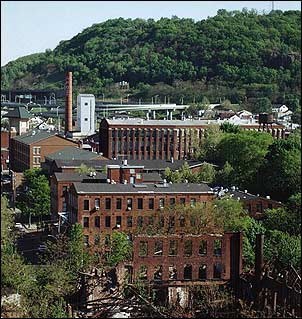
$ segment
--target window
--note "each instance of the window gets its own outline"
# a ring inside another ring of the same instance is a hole
[[[116,201],[116,209],[121,210],[122,208],[122,198],[117,198]]]
[[[192,280],[192,265],[186,265],[184,268],[184,280]]]
[[[159,201],[159,207],[160,209],[164,208],[165,201],[164,198],[160,198]]]
[[[132,222],[132,216],[127,216],[127,227],[132,227],[133,223]]]
[[[64,198],[62,210],[64,211],[62,212],[66,212],[67,210],[67,202],[65,202],[65,198]]]
[[[153,273],[154,280],[162,280],[162,265],[158,265],[160,266],[156,266],[154,270],[154,275]]]
[[[154,224],[154,220],[153,216],[149,216],[148,219],[148,225],[153,225]]]
[[[110,210],[111,208],[111,198],[106,198],[105,201],[105,209]]]
[[[67,186],[63,186],[62,191],[63,189],[63,196],[67,191],[68,187]]]
[[[165,225],[164,220],[164,216],[160,216],[159,218],[160,218],[159,222],[159,226],[162,227],[164,227],[164,223]]]
[[[40,153],[40,151],[41,147],[33,147],[33,154],[35,155],[39,155]]]
[[[88,118],[84,118],[84,121],[88,121]]]
[[[161,241],[157,241],[155,242],[154,251],[154,255],[158,256],[162,256],[163,252],[163,242]]]
[[[138,209],[143,209],[143,198],[138,198],[137,201],[137,205]]]
[[[184,252],[185,256],[191,256],[192,254],[192,240],[186,240],[184,243]]]
[[[180,203],[181,205],[185,205],[186,201],[186,199],[184,198],[180,198]]]
[[[144,241],[140,241],[139,246],[139,256],[142,257],[147,256],[148,252],[148,242]]]
[[[175,198],[170,198],[170,206],[174,206],[175,204]]]
[[[143,217],[142,216],[138,216],[137,219],[137,223],[138,227],[142,227],[143,225]]]
[[[106,216],[105,219],[105,227],[111,227],[111,216]]]
[[[271,209],[273,208],[273,205],[270,203],[268,203],[268,208]]]
[[[83,226],[84,228],[88,228],[89,226],[89,217],[83,217]]]
[[[87,235],[83,235],[83,241],[85,246],[88,246],[89,244],[89,236]]]
[[[214,256],[221,256],[222,254],[222,241],[220,240],[214,240]]]
[[[169,243],[169,254],[170,256],[174,256],[177,255],[177,241],[173,240],[172,239]]]
[[[248,212],[251,213],[252,211],[252,209],[251,204],[248,204],[247,208],[248,206]]]
[[[101,228],[100,227],[100,216],[95,216],[95,227]]]
[[[120,216],[116,216],[116,225],[117,227],[121,227],[122,221],[122,217]]]
[[[197,206],[196,205],[196,198],[191,198],[190,203],[191,207]]]
[[[173,216],[169,216],[169,224],[168,224],[170,228],[175,226],[175,217]]]
[[[105,235],[105,245],[109,245],[110,243],[110,235]]]
[[[262,207],[262,203],[260,202],[261,203],[257,203],[256,208],[257,212],[262,213],[263,211]]]
[[[179,221],[179,226],[181,227],[185,227],[185,217],[184,216],[180,216]]]
[[[130,174],[135,174],[135,169],[130,169]]]
[[[100,234],[99,236],[98,234],[94,236],[94,245],[98,245],[100,242]]]
[[[207,268],[206,264],[202,264],[199,268],[199,280],[203,280],[207,279]]]
[[[84,105],[87,106],[88,106],[88,102],[85,102]]]
[[[169,280],[177,280],[177,270],[175,266],[174,265],[170,265],[172,266],[169,266]]]
[[[207,242],[206,240],[202,240],[200,241],[199,250],[199,254],[202,255],[206,255],[207,253]]]
[[[138,279],[143,280],[147,280],[147,276],[148,270],[147,266],[143,265],[141,265],[138,272]]]
[[[127,210],[130,210],[128,211],[132,210],[132,198],[128,198],[127,201]]]
[[[95,208],[98,209],[100,208],[100,200],[101,199],[97,198],[95,200]]]
[[[149,209],[154,209],[154,198],[150,198],[149,201]]]
[[[84,200],[84,210],[89,210],[89,200]]]
[[[214,269],[213,278],[216,279],[221,279],[222,271],[222,267],[221,263],[215,263],[214,265]]]

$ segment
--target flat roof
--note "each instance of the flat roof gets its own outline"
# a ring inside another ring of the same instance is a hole
[[[92,180],[98,180],[102,179],[103,180],[105,179],[106,181],[107,177],[106,174],[100,173],[98,172],[97,171],[95,176],[90,176],[90,174],[88,173],[82,174],[74,172],[70,173],[66,173],[56,172],[54,175],[57,181],[69,181],[80,182],[87,179]]]
[[[46,131],[42,130],[35,129],[27,133],[17,136],[13,138],[14,140],[22,142],[22,143],[30,145],[31,144],[48,138],[56,135],[56,133]]]
[[[87,150],[81,149],[75,146],[68,146],[60,150],[55,152],[47,155],[46,157],[51,160],[55,160],[59,159],[60,160],[88,160],[95,159],[99,157],[103,157],[101,155]]]
[[[113,184],[101,183],[97,184],[89,183],[83,183],[75,182],[73,184],[75,188],[77,194],[130,194],[139,193],[151,195],[152,194],[179,194],[177,195],[189,193],[202,194],[206,193],[215,194],[212,190],[208,185],[203,183],[201,184],[184,183],[174,184],[169,184],[169,182],[165,188],[163,184],[144,184],[144,188],[136,187],[132,184]]]

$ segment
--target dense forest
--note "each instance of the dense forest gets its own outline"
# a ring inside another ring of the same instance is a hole
[[[170,18],[162,18],[157,21],[150,19],[126,19],[120,18],[93,25],[69,40],[63,41],[54,49],[20,58],[2,67],[2,88],[61,88],[64,84],[64,71],[73,70],[74,84],[76,90],[94,93],[97,96],[103,93],[108,97],[122,96],[112,84],[121,81],[130,82],[130,99],[149,99],[158,93],[158,101],[163,102],[164,96],[169,96],[169,102],[182,103],[200,102],[206,97],[212,103],[227,99],[234,103],[250,105],[268,103],[286,103],[294,111],[299,108],[301,80],[301,11],[273,11],[268,14],[260,14],[256,10],[228,11],[220,9],[215,17],[209,17],[204,20],[182,19],[174,16]]]

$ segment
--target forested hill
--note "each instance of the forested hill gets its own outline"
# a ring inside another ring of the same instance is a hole
[[[64,78],[63,74],[67,69],[73,71],[75,86],[98,93],[103,92],[103,87],[115,82],[128,81],[131,87],[141,92],[147,87],[141,83],[152,85],[161,82],[167,87],[174,86],[181,81],[187,81],[189,87],[198,87],[202,91],[208,91],[210,95],[224,90],[226,96],[235,103],[243,97],[266,96],[280,102],[285,93],[295,99],[300,96],[301,72],[301,11],[274,11],[268,14],[259,14],[255,11],[243,9],[242,11],[233,11],[219,10],[216,16],[199,21],[174,17],[157,20],[127,19],[120,18],[93,25],[67,41],[61,41],[55,49],[17,59],[2,68],[2,88],[47,88],[62,87]]]

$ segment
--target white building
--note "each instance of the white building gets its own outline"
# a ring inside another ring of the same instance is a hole
[[[79,94],[77,98],[77,123],[78,129],[81,133],[82,137],[84,135],[90,135],[95,133],[95,96],[92,94]]]

